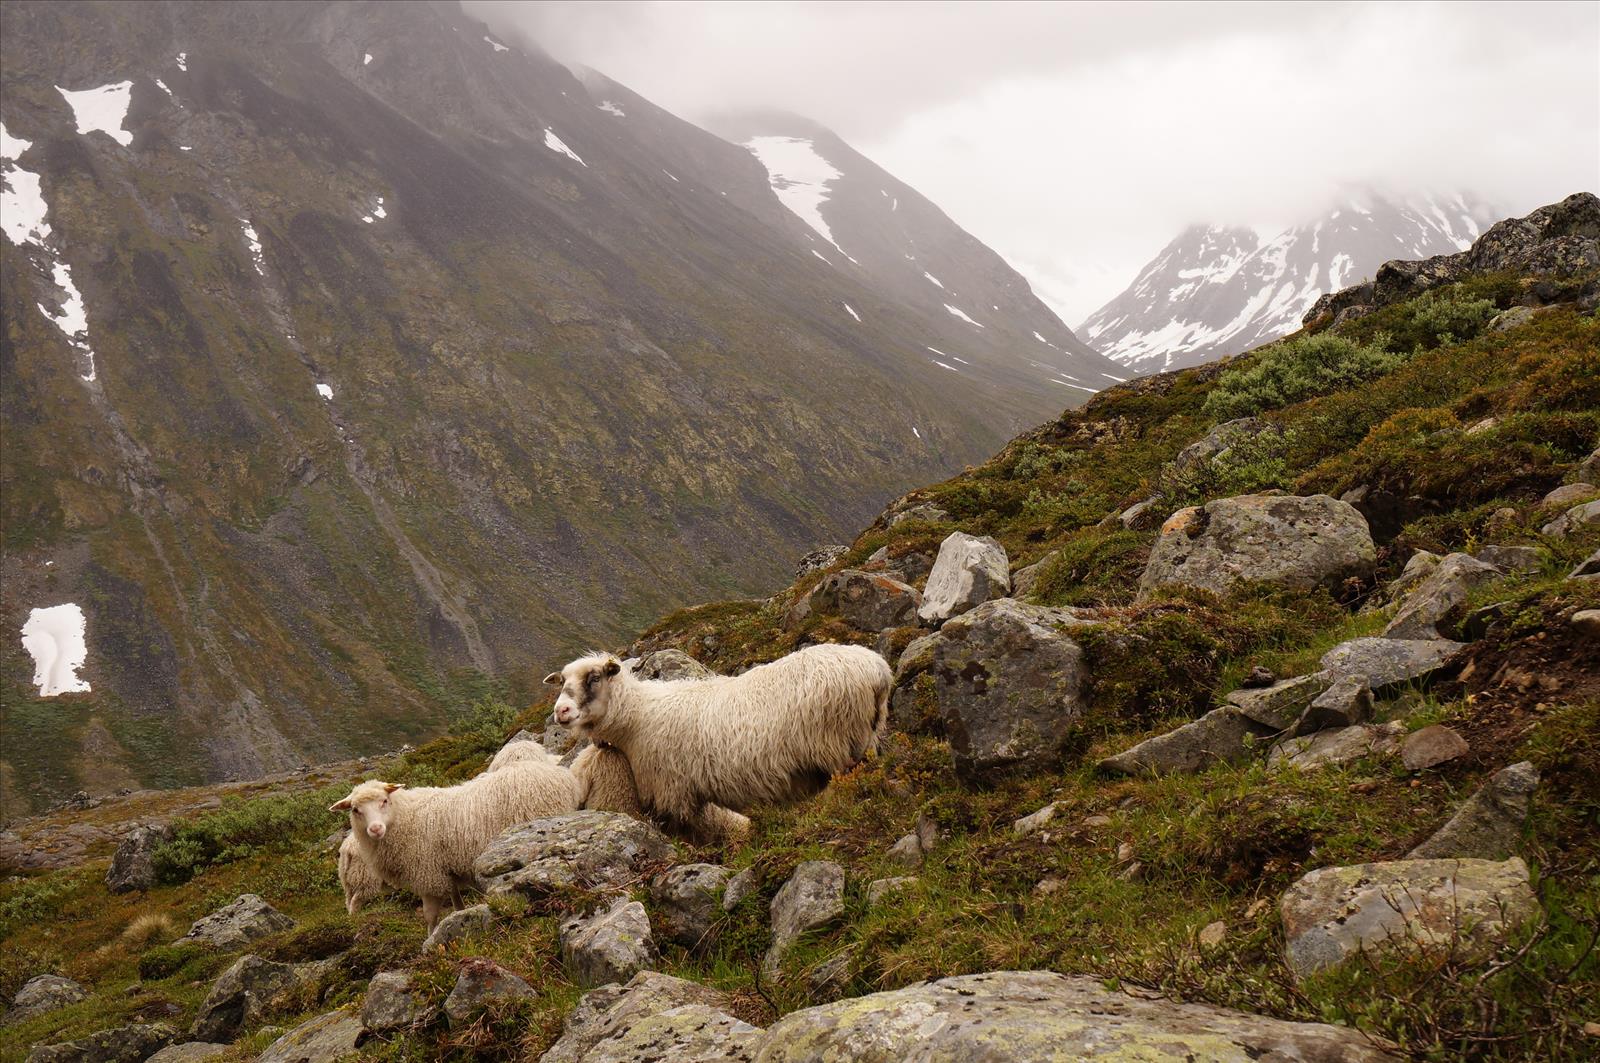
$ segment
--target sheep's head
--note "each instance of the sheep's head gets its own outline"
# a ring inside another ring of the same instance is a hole
[[[371,840],[381,840],[388,831],[392,813],[390,795],[404,785],[374,780],[359,783],[348,796],[330,806],[330,811],[348,811],[352,832],[364,832]]]
[[[613,655],[596,653],[575,660],[559,672],[552,672],[544,682],[561,687],[554,711],[556,721],[565,726],[575,725],[580,731],[587,733],[603,723],[613,693],[618,685],[622,672],[621,662]]]

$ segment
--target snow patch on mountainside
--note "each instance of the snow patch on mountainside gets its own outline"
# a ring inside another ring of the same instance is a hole
[[[35,662],[34,682],[41,697],[54,697],[63,693],[90,692],[91,686],[76,673],[85,665],[87,656],[85,615],[77,604],[66,603],[58,606],[31,609],[28,619],[21,628],[21,642]]]
[[[961,320],[980,328],[986,327],[981,323],[974,320],[960,309],[946,302],[944,306],[947,312]]]
[[[587,164],[550,128],[546,127],[544,131],[544,145],[549,149],[572,159],[587,168]]]
[[[57,86],[57,90],[72,108],[78,132],[81,136],[96,131],[104,132],[124,147],[131,145],[132,133],[122,129],[131,101],[132,80],[126,80],[91,89],[76,91],[70,91]]]
[[[598,104],[598,109],[601,111],[619,118],[626,117],[625,112],[616,104],[608,99]]]
[[[844,255],[820,209],[829,197],[828,183],[843,177],[842,173],[817,152],[811,139],[774,135],[753,137],[742,145],[767,169],[770,185],[782,204]]]

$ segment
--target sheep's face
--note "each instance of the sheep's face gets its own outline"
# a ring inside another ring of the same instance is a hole
[[[604,721],[611,696],[621,673],[621,663],[612,655],[596,654],[581,658],[569,664],[560,672],[550,674],[545,681],[561,688],[554,711],[556,721],[565,726],[575,726],[586,734]]]
[[[388,832],[392,814],[391,794],[404,785],[371,780],[357,785],[349,796],[330,806],[330,811],[348,811],[353,833],[364,832],[367,837],[375,841],[382,840]]]

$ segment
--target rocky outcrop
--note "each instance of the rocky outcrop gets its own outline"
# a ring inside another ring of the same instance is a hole
[[[1430,573],[1407,594],[1398,612],[1384,630],[1384,637],[1400,639],[1431,639],[1444,637],[1438,627],[1461,608],[1474,588],[1504,577],[1499,568],[1463,553],[1452,553],[1440,560]]]
[[[576,984],[584,988],[625,981],[640,971],[655,964],[656,950],[647,913],[643,905],[624,896],[616,899],[608,906],[588,916],[579,916],[566,920],[559,929],[563,959]]]
[[[21,987],[14,996],[0,1024],[9,1025],[86,999],[87,994],[79,983],[71,979],[52,974],[42,974],[32,978]]]
[[[1481,786],[1438,831],[1408,854],[1407,859],[1468,858],[1486,860],[1502,860],[1512,855],[1518,847],[1540,775],[1531,762],[1523,761],[1500,770]]]
[[[244,947],[252,941],[292,928],[295,924],[294,920],[280,912],[255,894],[244,894],[226,906],[196,921],[179,941],[191,941],[211,945],[220,949],[235,949]]]
[[[481,888],[490,894],[518,892],[539,898],[572,887],[594,890],[625,887],[655,866],[674,859],[673,844],[656,828],[619,812],[583,811],[575,813],[532,821],[508,829],[474,861],[474,874]]]
[[[75,1040],[36,1047],[26,1056],[26,1063],[141,1063],[173,1040],[177,1033],[170,1025],[159,1024],[134,1024],[102,1030]]]
[[[896,724],[917,713],[906,705],[911,698],[928,696],[950,742],[957,772],[967,782],[986,782],[1012,771],[1045,769],[1058,761],[1061,747],[1085,709],[1086,672],[1083,652],[1068,632],[1085,624],[1070,612],[997,598],[946,622],[937,634],[915,641],[902,656],[896,679]],[[917,684],[926,675],[931,689],[919,692]]]
[[[1005,596],[1010,591],[1010,568],[1006,549],[992,537],[975,537],[962,532],[953,532],[942,542],[933,567],[928,577],[918,615],[924,623],[936,625],[968,611],[989,600]]]
[[[697,983],[651,971],[642,971],[624,985],[606,985],[586,993],[566,1019],[562,1036],[540,1059],[539,1063],[579,1063],[595,1045],[621,1035],[648,1017],[685,1006],[700,1006],[724,1012],[732,1006],[732,999],[725,994]]]
[[[499,1001],[533,997],[535,993],[526,981],[514,973],[487,959],[473,958],[464,962],[454,986],[444,1002],[443,1010],[451,1027],[462,1027],[469,1023],[490,1004]]]
[[[1334,681],[1349,676],[1365,679],[1374,695],[1381,695],[1405,684],[1427,681],[1456,664],[1466,648],[1465,644],[1442,639],[1411,640],[1390,638],[1365,637],[1342,642],[1326,653],[1320,660],[1321,667]]]
[[[1174,459],[1163,466],[1157,476],[1157,486],[1170,492],[1203,477],[1213,462],[1226,456],[1238,443],[1266,432],[1279,433],[1279,429],[1266,420],[1255,417],[1243,417],[1216,425],[1199,440],[1183,448]],[[1123,518],[1123,526],[1132,528],[1133,524]]]
[[[1261,583],[1306,592],[1321,586],[1336,586],[1346,578],[1367,574],[1375,564],[1376,550],[1364,518],[1350,505],[1327,496],[1244,495],[1178,511],[1167,520],[1152,550],[1140,583],[1139,598],[1146,601],[1162,587],[1189,587],[1224,595],[1245,584]]]
[[[1251,756],[1258,741],[1263,741],[1280,729],[1255,722],[1236,706],[1223,706],[1188,724],[1141,742],[1123,752],[1104,759],[1098,765],[1102,771],[1123,775],[1196,773],[1218,763],[1239,763]]]
[[[1453,949],[1460,959],[1482,956],[1538,914],[1525,864],[1515,857],[1502,863],[1480,860],[1409,860],[1317,869],[1301,878],[1280,898],[1279,907],[1286,938],[1285,959],[1297,978],[1337,965],[1362,952],[1387,949],[1411,953]]]
[[[1542,534],[1557,539],[1566,538],[1581,528],[1600,524],[1600,499],[1573,506],[1541,528]]]
[[[845,569],[828,575],[806,595],[798,600],[785,616],[785,626],[791,629],[797,628],[812,614],[836,615],[858,629],[865,631],[880,631],[915,623],[917,610],[922,602],[922,595],[912,587],[885,574],[853,569]]]
[[[274,962],[255,955],[247,955],[239,959],[216,980],[198,1010],[190,1035],[193,1040],[219,1043],[232,1041],[249,1026],[256,1025],[269,1010],[275,1000],[298,981],[292,964]]]
[[[794,574],[794,579],[799,579],[815,571],[825,568],[835,560],[849,551],[850,547],[845,544],[833,544],[820,547],[802,556],[798,561]]]
[[[642,1017],[622,1030],[598,1042],[582,1058],[584,1063],[657,1063],[670,1060],[688,1063],[753,1063],[763,1031],[723,1012],[700,1004],[688,1004]]]
[[[354,1015],[341,1011],[334,1011],[306,1021],[279,1038],[257,1057],[256,1063],[335,1063],[354,1052],[364,1032],[361,1022]]]
[[[371,979],[360,1013],[363,1026],[370,1031],[378,1033],[390,1033],[429,1022],[438,1015],[438,1007],[427,1005],[423,995],[414,983],[412,975],[406,972],[381,972]]]
[[[651,900],[658,917],[658,925],[662,938],[689,949],[707,948],[714,941],[713,932],[716,918],[720,913],[723,890],[732,873],[728,868],[712,864],[698,863],[676,867],[657,877],[651,885]]]
[[[446,947],[451,944],[487,930],[492,922],[492,912],[487,904],[479,904],[455,911],[442,919],[424,941],[422,948],[423,953]]]
[[[820,1060],[850,1060],[856,1063],[899,1063],[908,1059],[957,1063],[1094,1059],[1205,1060],[1215,1063],[1246,1063],[1258,1060],[1316,1060],[1320,1063],[1369,1063],[1399,1059],[1356,1030],[1328,1025],[1296,1023],[1206,1005],[1177,1003],[1149,993],[1109,991],[1099,979],[1040,971],[998,972],[953,977],[789,1013],[769,1028],[756,1057],[763,1063],[798,1063]]]
[[[105,877],[106,886],[114,893],[149,890],[156,882],[156,872],[153,853],[162,845],[171,842],[175,836],[174,829],[167,825],[144,825],[135,828],[126,835],[118,846]]]
[[[1303,318],[1305,325],[1341,315],[1345,310],[1360,307],[1368,312],[1477,273],[1508,271],[1536,274],[1568,275],[1600,266],[1600,202],[1592,193],[1578,193],[1519,218],[1507,219],[1492,226],[1466,251],[1417,261],[1396,260],[1382,264],[1371,281],[1321,296]]]
[[[632,671],[641,678],[655,680],[704,679],[716,674],[683,651],[668,648],[645,653],[632,664]]]
[[[1265,687],[1236,689],[1224,697],[1227,703],[1238,708],[1242,715],[1268,729],[1282,731],[1293,727],[1312,703],[1334,685],[1334,679],[1324,671],[1282,680]]]
[[[827,861],[806,861],[799,865],[791,877],[774,897],[770,907],[772,943],[763,962],[763,973],[769,977],[776,977],[780,971],[783,956],[804,933],[829,925],[843,915],[845,874],[841,865]]]

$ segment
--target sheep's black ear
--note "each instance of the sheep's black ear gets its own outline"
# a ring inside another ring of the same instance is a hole
[[[351,803],[348,797],[329,806],[329,811],[334,812],[346,811],[350,809]]]
[[[544,683],[550,685],[561,685],[563,681],[562,673],[558,672],[550,672],[544,679]]]
[[[615,676],[620,672],[621,665],[616,659],[609,659],[606,663],[603,669],[603,673],[608,677]]]

